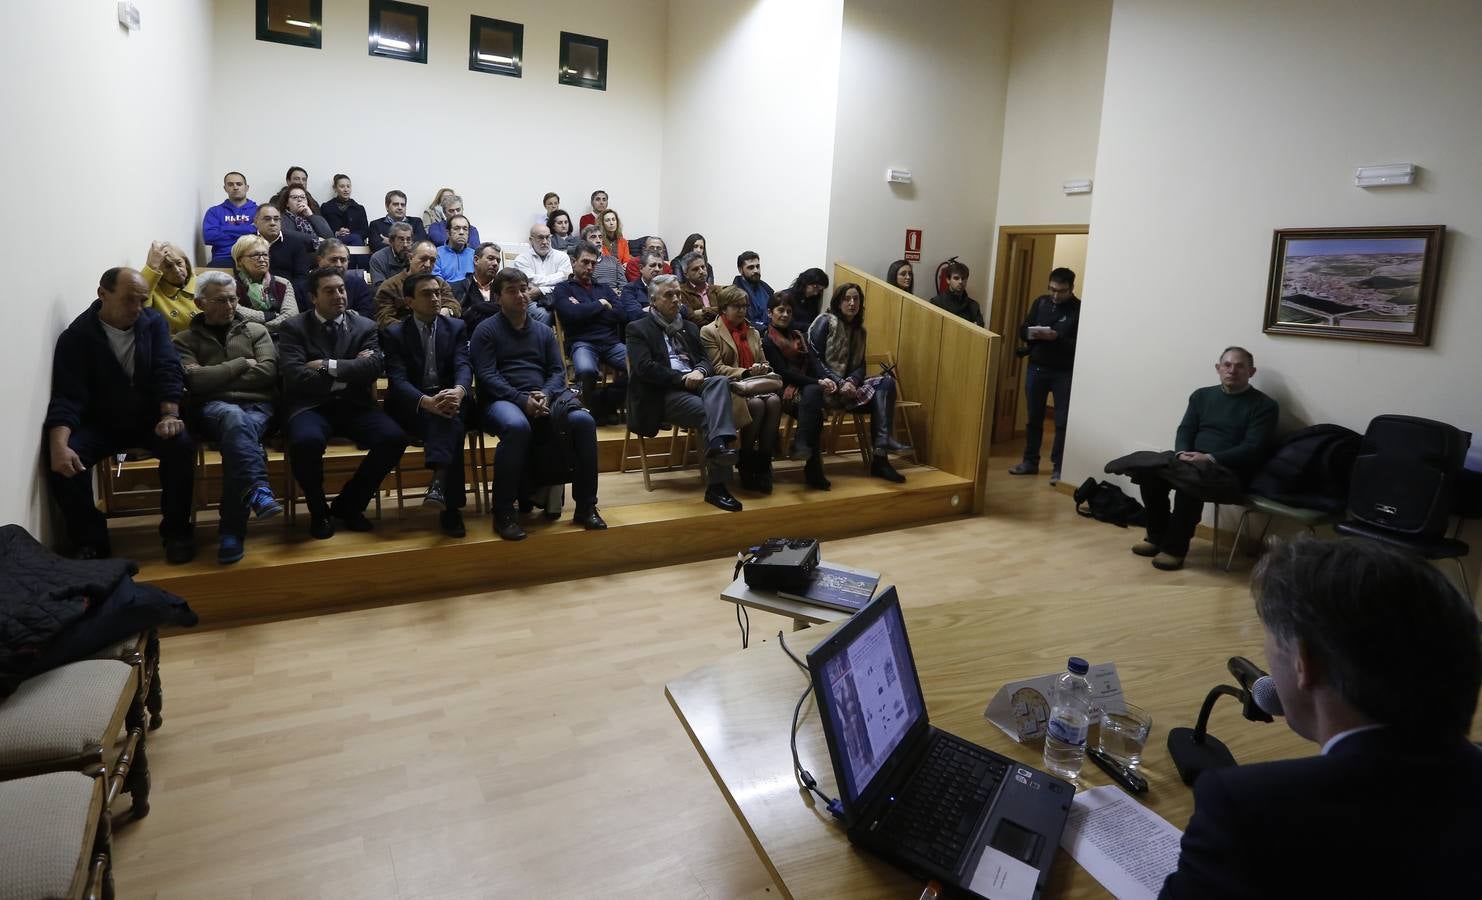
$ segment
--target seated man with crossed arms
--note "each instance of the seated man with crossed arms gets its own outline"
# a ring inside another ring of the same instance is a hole
[[[642,315],[640,307],[625,307],[611,289],[592,281],[593,268],[600,257],[589,247],[584,245],[576,250],[572,277],[556,287],[553,293],[554,311],[563,328],[584,405],[600,420],[608,419],[616,401],[605,402],[598,396],[597,383],[602,363],[612,369],[620,386],[625,387],[627,356],[622,333],[628,322]]]

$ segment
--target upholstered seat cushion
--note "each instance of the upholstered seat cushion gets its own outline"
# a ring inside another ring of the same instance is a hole
[[[1305,527],[1316,527],[1332,523],[1341,518],[1341,514],[1336,514],[1323,510],[1293,506],[1256,494],[1251,494],[1248,499],[1251,507],[1266,514],[1295,521]]]
[[[0,874],[0,900],[51,900],[79,895],[87,872],[83,863],[93,847],[101,806],[101,783],[76,771],[46,774],[0,783]]]
[[[125,693],[135,690],[134,669],[118,660],[84,660],[42,673],[21,683],[12,695],[0,702],[0,770],[59,768],[73,766],[112,745],[111,723]]]

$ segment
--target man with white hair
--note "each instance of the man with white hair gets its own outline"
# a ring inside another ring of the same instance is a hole
[[[551,311],[555,287],[570,279],[573,270],[571,257],[566,253],[552,249],[551,230],[543,222],[532,226],[529,232],[530,249],[520,254],[512,263],[515,268],[525,273],[529,281],[526,298],[530,301],[529,314],[543,324],[552,325]]]

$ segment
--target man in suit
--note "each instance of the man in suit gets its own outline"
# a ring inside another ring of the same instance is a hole
[[[403,291],[412,316],[394,324],[386,331],[383,344],[389,388],[384,407],[403,429],[424,441],[424,464],[433,474],[423,504],[440,510],[440,526],[447,535],[460,538],[466,533],[460,510],[466,504],[463,451],[465,434],[463,402],[473,388],[466,328],[461,319],[440,315],[438,277],[425,273],[412,276],[404,282]]]
[[[259,235],[268,241],[270,255],[269,270],[271,275],[284,278],[293,286],[296,294],[302,297],[306,285],[305,280],[310,269],[313,256],[313,241],[300,233],[283,231],[281,211],[271,204],[263,204],[258,207],[254,222]]]
[[[600,420],[606,419],[616,402],[599,402],[597,384],[601,364],[605,364],[617,374],[617,382],[625,390],[627,357],[623,336],[625,325],[642,314],[640,307],[625,307],[611,289],[592,280],[593,269],[600,255],[584,244],[575,251],[571,279],[556,286],[552,295],[555,313],[564,330],[577,382],[581,389],[583,404]]]
[[[608,527],[597,511],[598,473],[595,422],[588,412],[568,401],[564,364],[554,331],[528,314],[528,277],[520,270],[506,267],[497,274],[493,283],[501,312],[482,321],[471,338],[470,357],[478,382],[484,427],[500,439],[495,456],[494,494],[491,501],[495,532],[505,540],[519,541],[527,537],[520,525],[516,505],[519,486],[526,465],[536,421],[548,420],[574,461],[575,477],[571,485],[576,506],[574,522],[591,531]]]
[[[404,221],[413,228],[412,240],[416,241],[427,240],[427,235],[420,217],[406,216],[407,202],[406,194],[398,190],[391,190],[384,197],[386,215],[370,223],[370,245],[373,251],[381,249],[387,242],[387,234],[392,224]]]
[[[1321,747],[1320,756],[1208,770],[1195,783],[1195,811],[1183,836],[1178,867],[1163,886],[1161,898],[1310,897],[1482,897],[1482,750],[1468,740],[1482,680],[1477,618],[1469,602],[1434,567],[1406,551],[1363,540],[1316,541],[1303,539],[1278,545],[1266,552],[1251,579],[1256,609],[1265,631],[1265,654],[1288,726]]]
[[[349,268],[349,253],[346,244],[337,238],[330,238],[322,241],[315,255],[316,268],[328,267],[337,268],[344,278],[347,296],[347,308],[362,316],[374,317],[374,304],[373,289],[364,276],[365,270],[356,270],[352,272]]]
[[[313,309],[287,320],[280,330],[279,353],[284,380],[283,407],[293,474],[304,493],[311,517],[310,534],[318,540],[334,536],[333,516],[354,532],[373,529],[363,511],[386,475],[396,466],[408,442],[406,434],[375,404],[374,387],[384,368],[375,323],[348,310],[343,275],[333,268],[312,271],[308,280]],[[368,452],[331,506],[326,501],[323,482],[323,453],[332,435],[348,436]]]
[[[102,273],[95,301],[64,330],[55,343],[51,396],[44,424],[49,454],[49,488],[60,509],[74,554],[81,560],[111,556],[106,519],[93,502],[91,467],[128,448],[145,447],[159,460],[162,518],[159,530],[169,564],[184,564],[195,556],[190,523],[195,448],[180,419],[179,408],[184,386],[183,371],[164,316],[143,306],[150,292],[137,270],[114,267]]]
[[[636,434],[652,438],[662,422],[698,429],[704,442],[708,485],[704,500],[726,511],[740,511],[743,505],[730,493],[725,483],[737,458],[735,429],[728,378],[713,374],[712,364],[703,349],[697,325],[680,316],[680,288],[676,275],[658,275],[650,284],[650,312],[627,325],[626,342],[630,373],[627,414],[629,428]]]

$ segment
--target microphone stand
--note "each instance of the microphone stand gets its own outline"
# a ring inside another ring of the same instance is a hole
[[[1218,739],[1208,734],[1208,721],[1216,700],[1223,695],[1232,696],[1244,704],[1249,702],[1249,696],[1246,691],[1222,684],[1212,689],[1204,700],[1195,727],[1191,729],[1184,727],[1170,729],[1167,741],[1169,753],[1183,782],[1191,787],[1199,775],[1205,770],[1236,765],[1236,761],[1227,747]]]

